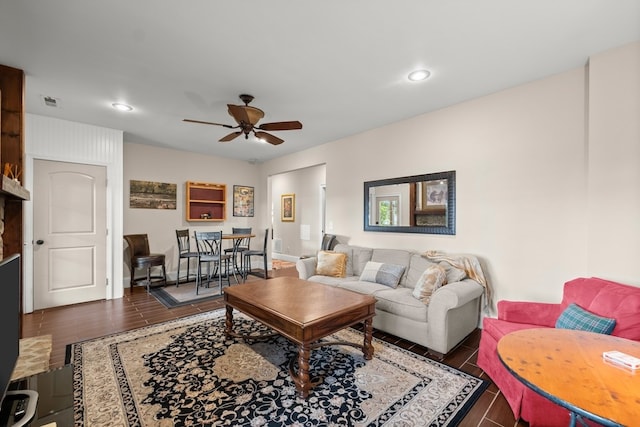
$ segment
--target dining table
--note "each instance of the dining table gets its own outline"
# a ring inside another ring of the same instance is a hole
[[[245,281],[248,274],[245,270],[242,258],[239,265],[238,263],[238,248],[243,239],[252,238],[256,235],[252,233],[222,233],[222,240],[232,240],[233,256],[233,265],[234,271],[242,276]]]

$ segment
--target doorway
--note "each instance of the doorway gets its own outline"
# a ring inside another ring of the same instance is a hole
[[[106,167],[102,166],[44,160],[34,160],[33,215],[33,239],[34,309],[40,309],[102,299],[106,299],[107,285],[107,246]]]

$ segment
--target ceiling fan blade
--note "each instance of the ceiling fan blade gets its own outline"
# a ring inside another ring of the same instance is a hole
[[[232,140],[244,133],[241,131],[236,131],[238,132],[233,132],[225,136],[218,141],[222,142],[227,142]]]
[[[217,123],[212,122],[208,122],[196,120],[188,119],[183,119],[184,122],[196,123],[201,124],[213,125],[222,126],[228,128],[233,128],[235,127],[230,125]]]
[[[228,104],[228,112],[236,121],[239,124],[243,122],[255,125],[260,119],[264,117],[264,112],[257,108],[249,106],[240,106]]]
[[[257,131],[256,133],[255,131],[255,136],[260,139],[264,140],[269,143],[273,145],[278,145],[284,142],[285,141],[275,136],[265,132]]]
[[[286,122],[278,122],[266,123],[259,125],[258,129],[270,131],[287,130],[293,130],[302,129],[302,123],[298,121],[288,121]]]

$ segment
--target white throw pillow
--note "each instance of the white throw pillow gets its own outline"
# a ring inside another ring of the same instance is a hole
[[[380,284],[394,288],[396,288],[400,280],[405,269],[404,266],[393,264],[388,264],[370,261],[365,266],[363,271],[360,277],[360,281],[366,281]]]

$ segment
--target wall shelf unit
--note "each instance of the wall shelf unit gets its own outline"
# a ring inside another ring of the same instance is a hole
[[[193,182],[189,181],[186,184],[186,220],[194,222],[197,221],[206,221],[210,222],[219,221],[224,221],[226,218],[226,185],[224,184]]]

